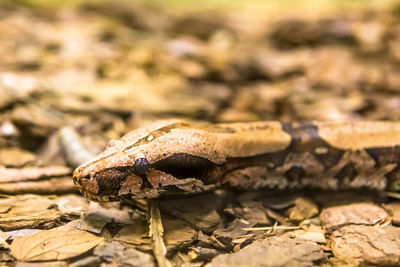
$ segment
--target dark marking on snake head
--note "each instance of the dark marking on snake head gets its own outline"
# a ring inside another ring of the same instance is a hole
[[[200,177],[206,172],[210,169],[216,165],[206,158],[205,158],[184,153],[177,153],[170,156],[152,164],[152,166],[156,169],[172,175],[177,178]]]
[[[375,161],[378,166],[383,166],[387,164],[396,163],[400,163],[400,146],[396,145],[398,146],[391,147],[387,147],[367,148],[366,150],[368,153]]]
[[[350,183],[356,178],[358,174],[356,169],[354,165],[351,163],[349,163],[345,165],[335,176],[342,184]]]
[[[396,192],[400,191],[400,168],[398,165],[396,168],[386,175],[386,177],[388,181],[388,187],[387,185],[388,190],[394,191]]]
[[[132,170],[130,169],[133,167],[126,166],[122,167],[105,169],[95,174],[95,180],[97,184],[98,190],[97,195],[101,196],[105,196],[114,195],[120,190],[121,186],[125,180],[130,174]]]
[[[306,173],[302,166],[297,164],[293,166],[290,169],[285,172],[285,176],[288,180],[289,181],[293,182],[294,181],[299,181],[301,178],[306,176]]]
[[[288,151],[299,152],[303,153],[309,151],[313,152],[313,154],[324,167],[325,169],[329,169],[337,164],[340,160],[344,154],[344,150],[333,147],[320,137],[319,132],[317,126],[310,123],[282,123],[283,130],[287,132],[292,138],[291,145],[287,149]],[[321,151],[325,151],[324,153],[320,153]]]

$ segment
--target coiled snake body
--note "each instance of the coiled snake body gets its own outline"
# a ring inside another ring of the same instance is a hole
[[[219,124],[196,123],[174,120],[157,122],[130,132],[119,140],[111,140],[104,151],[92,161],[78,167],[74,173],[74,181],[84,195],[93,200],[106,201],[142,198],[156,198],[162,196],[193,193],[224,187],[247,189],[270,188],[299,188],[306,187],[328,189],[368,188],[378,190],[398,191],[400,187],[400,122],[377,122],[370,121],[337,123],[323,122],[301,123],[260,122]]]

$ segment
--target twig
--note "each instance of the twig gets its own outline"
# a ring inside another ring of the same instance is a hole
[[[76,167],[85,162],[92,160],[96,155],[96,154],[87,149],[84,145],[82,139],[78,133],[77,133],[73,127],[69,126],[64,126],[66,127],[61,128],[59,133],[60,143],[62,149],[64,153],[66,159],[69,165],[73,167]]]
[[[275,226],[265,227],[260,227],[246,228],[242,228],[242,230],[247,231],[259,231],[276,230],[296,230],[302,228],[299,226],[277,226],[273,225]]]
[[[392,192],[385,192],[386,196],[397,199],[400,199],[400,193]]]
[[[159,267],[172,267],[172,265],[166,257],[167,251],[163,238],[164,231],[161,218],[160,212],[158,206],[158,200],[152,200],[149,204],[149,234],[152,241],[153,253],[157,261]]]

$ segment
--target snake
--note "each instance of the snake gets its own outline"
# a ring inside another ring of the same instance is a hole
[[[384,190],[390,192],[400,191],[400,122],[390,121],[318,122],[294,122],[264,121],[236,123],[208,123],[172,119],[158,121],[127,133],[120,139],[113,139],[108,142],[105,150],[92,160],[77,167],[73,174],[74,183],[86,198],[97,201],[113,201],[147,199],[199,193],[222,188],[228,188],[244,190],[271,189],[291,189],[314,188],[326,190],[361,189]]]

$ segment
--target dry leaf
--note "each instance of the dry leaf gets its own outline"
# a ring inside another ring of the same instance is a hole
[[[54,202],[47,198],[33,195],[21,195],[23,196],[9,197],[4,199],[0,199],[0,229],[8,231],[24,228],[37,228],[46,224],[55,225],[61,214],[54,208]]]
[[[382,223],[390,220],[388,213],[382,208],[374,204],[370,203],[354,203],[354,204],[331,207],[323,210],[320,215],[320,219],[326,230],[331,231],[345,225],[352,224],[373,225],[378,223]]]
[[[16,182],[2,183],[0,187],[0,193],[9,194],[24,194],[28,193],[37,194],[57,194],[77,192],[78,190],[74,184],[70,176],[66,176],[64,177],[60,177],[43,180],[36,181]]]
[[[84,231],[77,230],[73,230],[69,232],[57,229],[42,231],[32,235],[24,237],[17,237],[12,243],[10,247],[12,255],[17,259],[21,261],[41,261],[62,260],[74,257],[84,253],[102,242],[103,238],[94,235]]]
[[[0,150],[0,165],[3,165],[9,167],[21,167],[29,163],[33,162],[36,158],[36,156],[31,152],[17,148],[4,148]]]
[[[400,229],[392,226],[386,226],[382,227],[362,225],[347,225],[333,232],[329,238],[331,247],[334,255],[341,259],[353,259],[361,261],[361,265],[366,264],[390,266],[398,266],[400,259]]]
[[[286,237],[279,237],[275,236],[261,240],[258,240],[236,253],[220,255],[214,258],[206,267],[221,266],[301,266],[313,266],[313,263],[322,261],[325,257],[323,250],[317,244],[300,239],[294,239]]]
[[[29,167],[20,169],[16,168],[0,168],[0,183],[12,182],[23,181],[33,180],[37,180],[41,178],[48,177],[63,176],[71,174],[71,169],[64,166],[50,166],[46,167]]]
[[[147,267],[154,267],[154,263],[153,258],[150,254],[144,253],[115,241],[113,242],[107,243],[100,245],[94,250],[94,254],[102,259],[108,263],[112,266],[129,266],[136,267],[134,266]]]
[[[151,244],[150,239],[148,235],[148,225],[147,221],[141,220],[136,220],[138,221],[134,224],[123,227],[114,237],[114,240],[133,245],[134,247],[139,249],[143,251],[151,251]]]
[[[65,216],[79,216],[84,213],[84,212],[88,207],[89,206],[86,199],[84,197],[76,195],[71,194],[69,195],[65,195],[58,198],[54,201],[57,203],[58,209],[64,217]]]

